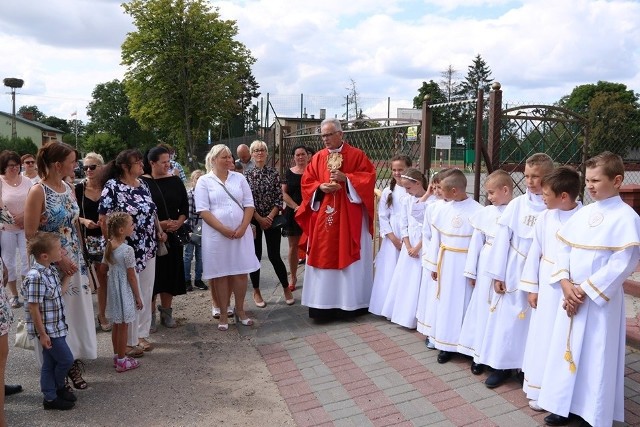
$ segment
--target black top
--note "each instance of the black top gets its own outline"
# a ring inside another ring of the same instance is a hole
[[[75,185],[75,195],[80,211],[79,215],[80,217],[89,219],[97,223],[99,218],[98,208],[99,206],[99,199],[95,201],[89,198],[84,196],[85,180]],[[100,227],[93,229],[88,229],[83,226],[83,229],[87,236],[101,236],[102,232]]]
[[[171,176],[155,179],[143,176],[140,178],[146,182],[151,194],[153,202],[157,205],[158,217],[160,221],[171,219],[176,220],[180,215],[184,215],[187,219],[189,216],[189,203],[186,189],[181,179],[176,176]]]

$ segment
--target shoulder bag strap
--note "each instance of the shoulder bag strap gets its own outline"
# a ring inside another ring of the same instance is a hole
[[[155,178],[151,177],[151,179],[154,183],[159,192],[162,199],[165,211],[167,215],[167,219],[171,219],[170,217],[166,203],[166,202],[162,193],[162,191],[156,181]]]
[[[216,181],[224,190],[235,203],[244,211],[244,207],[238,201],[228,190],[225,185],[218,181]]]

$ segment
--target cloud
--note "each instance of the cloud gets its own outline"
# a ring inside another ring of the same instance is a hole
[[[441,81],[440,72],[452,64],[462,79],[476,54],[481,54],[493,72],[492,77],[502,83],[505,101],[553,103],[580,84],[605,80],[625,83],[637,93],[640,89],[640,2],[619,0],[366,0],[310,2],[279,0],[228,0],[211,2],[223,18],[237,20],[238,38],[250,49],[257,60],[252,70],[265,100],[268,93],[277,114],[300,115],[300,93],[309,114],[319,114],[319,108],[327,108],[327,116],[342,115],[350,78],[356,82],[365,114],[372,116],[386,115],[390,96],[393,116],[396,106],[409,106],[423,80]],[[37,103],[46,114],[62,113],[77,105],[79,118],[86,118],[83,110],[96,84],[123,77],[123,69],[120,65],[120,45],[132,27],[130,18],[123,11],[118,0],[58,0],[44,6],[30,2],[5,2],[0,20],[0,55],[7,59],[0,64],[0,77],[16,76],[26,80],[19,105]],[[4,92],[0,98],[0,110],[9,111],[9,98]]]

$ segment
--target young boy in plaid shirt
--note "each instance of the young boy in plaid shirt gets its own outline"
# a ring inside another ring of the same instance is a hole
[[[59,236],[53,233],[45,232],[38,232],[29,243],[29,252],[35,259],[30,270],[25,277],[22,290],[26,309],[25,318],[28,334],[32,337],[37,337],[41,346],[43,359],[40,378],[41,390],[44,395],[43,405],[44,409],[68,410],[74,407],[76,397],[70,390],[65,387],[65,379],[69,370],[73,364],[74,358],[66,342],[68,328],[65,322],[64,305],[62,295],[66,289],[62,289],[58,270],[50,264],[61,261],[62,255],[62,249]]]

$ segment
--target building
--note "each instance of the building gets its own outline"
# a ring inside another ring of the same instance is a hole
[[[19,115],[16,115],[16,133],[19,138],[30,138],[38,148],[47,143],[53,141],[62,141],[63,131],[33,120],[29,120]],[[0,136],[4,137],[11,138],[12,134],[12,114],[0,111]]]

